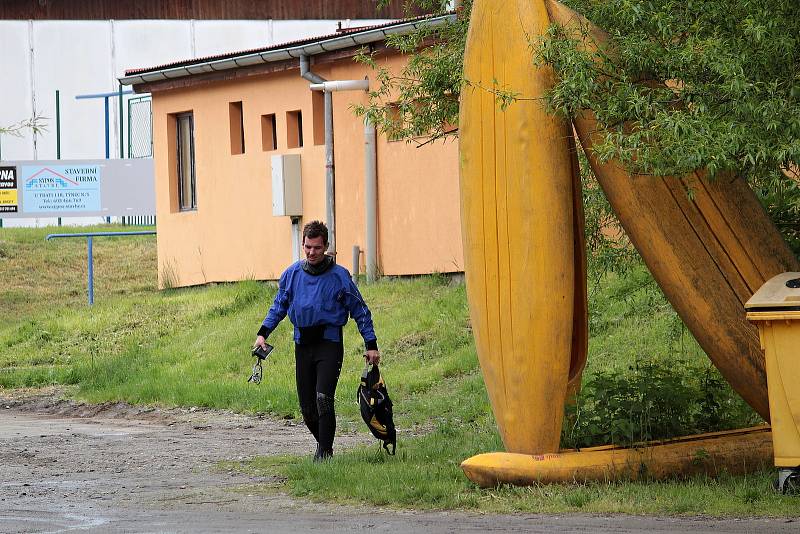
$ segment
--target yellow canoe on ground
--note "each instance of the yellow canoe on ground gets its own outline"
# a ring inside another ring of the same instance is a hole
[[[561,483],[647,479],[652,480],[703,474],[715,476],[721,473],[740,474],[751,472],[773,464],[772,434],[768,425],[753,428],[697,435],[650,443],[630,448],[609,446],[537,455],[502,453],[487,453],[474,456],[462,462],[461,467],[470,480],[482,487],[494,487],[500,484],[529,485],[540,483]]]
[[[549,22],[543,0],[517,0],[503,1],[475,0],[464,59],[464,72],[469,84],[461,94],[460,133],[462,231],[464,247],[466,283],[472,326],[485,383],[506,450],[525,454],[558,451],[565,397],[578,387],[586,356],[587,328],[583,223],[576,162],[568,141],[572,130],[566,122],[547,114],[538,98],[553,82],[552,70],[533,68],[527,40],[545,30]],[[521,98],[502,111],[494,91],[509,91]]]
[[[800,265],[750,188],[741,177],[723,176],[709,181],[701,170],[684,178],[643,176],[632,177],[618,162],[599,163],[591,150],[599,135],[599,126],[591,111],[587,110],[574,119],[575,128],[595,174],[623,227],[666,296],[713,363],[731,385],[765,420],[770,420],[764,359],[756,327],[746,321],[744,303],[769,279],[782,272],[800,270]],[[590,39],[584,42],[587,49],[606,42],[608,37],[588,20],[554,0],[547,0],[547,8],[552,20],[566,27],[587,28]],[[694,191],[694,200],[688,199],[687,186]]]

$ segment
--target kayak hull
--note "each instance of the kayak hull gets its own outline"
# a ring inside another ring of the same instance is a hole
[[[466,283],[472,329],[484,379],[503,442],[508,451],[524,453],[548,452],[558,450],[565,399],[569,390],[577,390],[586,356],[585,259],[582,240],[583,219],[576,191],[577,166],[567,141],[572,130],[565,121],[548,115],[540,102],[523,98],[528,95],[541,95],[553,82],[552,70],[532,68],[529,54],[508,52],[528,50],[528,37],[544,30],[549,22],[543,0],[496,2],[481,0],[474,2],[463,67],[469,84],[462,92],[459,130],[461,203]],[[496,91],[510,91],[522,97],[503,110],[496,100]]]
[[[539,455],[529,455],[498,452],[476,455],[462,462],[461,466],[467,477],[481,487],[494,487],[501,484],[526,485],[545,483],[604,482],[622,480],[654,480],[703,474],[715,476],[721,473],[740,474],[751,472],[772,465],[773,457],[772,434],[768,426],[692,436],[634,447],[615,447],[611,446]]]

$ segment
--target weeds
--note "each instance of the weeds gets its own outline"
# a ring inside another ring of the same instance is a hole
[[[165,260],[161,268],[159,279],[159,288],[169,290],[178,287],[179,282],[177,273],[173,265],[169,260]]]
[[[567,448],[576,448],[607,444],[625,445],[692,434],[751,426],[761,422],[751,409],[735,394],[713,366],[684,360],[663,361],[644,359],[625,369],[598,371],[586,378],[575,405],[568,406],[561,445]]]

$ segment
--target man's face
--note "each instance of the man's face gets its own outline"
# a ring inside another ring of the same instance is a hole
[[[322,236],[312,238],[304,236],[303,243],[304,252],[308,262],[312,265],[318,265],[324,258],[325,249],[326,247]]]

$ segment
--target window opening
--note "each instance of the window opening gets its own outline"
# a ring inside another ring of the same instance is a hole
[[[271,151],[277,149],[277,137],[276,118],[275,114],[261,115],[262,143],[262,151]]]
[[[314,145],[325,145],[324,106],[325,95],[323,91],[312,91],[312,99],[313,141]]]
[[[245,140],[243,118],[243,110],[242,101],[229,103],[230,140],[231,152],[232,155],[245,154]]]
[[[196,192],[193,115],[192,113],[183,113],[176,116],[176,131],[177,165],[179,208],[182,211],[197,209]]]
[[[303,127],[302,114],[300,110],[286,112],[287,122],[287,148],[298,148],[303,147]]]

